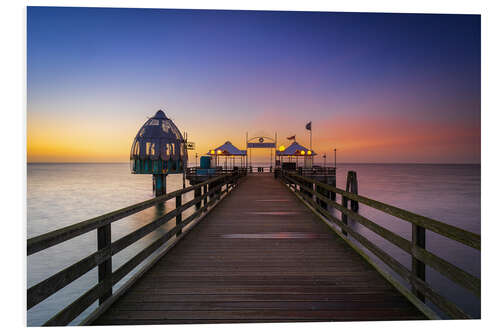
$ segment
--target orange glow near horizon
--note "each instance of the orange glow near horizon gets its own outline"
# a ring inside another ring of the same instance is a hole
[[[28,7],[27,44],[27,162],[128,162],[131,144],[141,125],[160,108],[172,119],[182,133],[188,132],[188,141],[195,143],[196,150],[188,152],[190,162],[230,140],[238,149],[245,149],[246,137],[278,137],[277,147],[292,143],[285,138],[295,136],[306,152],[311,149],[329,163],[333,162],[333,149],[337,149],[337,162],[402,163],[480,163],[481,68],[480,15],[437,15],[389,14],[233,11],[208,11],[170,10],[97,9],[46,7]],[[270,162],[271,149],[252,149],[252,161]],[[312,146],[305,125],[312,120]]]
[[[375,116],[362,119],[337,116],[328,116],[322,121],[313,122],[313,150],[322,155],[326,153],[328,161],[333,161],[333,149],[337,148],[339,162],[392,162],[443,163],[459,161],[477,164],[480,160],[480,134],[479,124],[475,125],[448,122],[442,123],[430,121],[401,118],[392,118],[390,122]],[[112,117],[84,117],[70,116],[59,118],[28,113],[27,122],[27,154],[29,163],[44,162],[128,162],[131,143],[144,118],[134,123],[134,119],[125,119],[111,127],[107,125],[114,121]],[[216,125],[202,127],[198,122],[195,131],[179,126],[181,132],[188,130],[189,140],[196,142],[196,150],[188,152],[192,160],[196,152],[200,157],[228,140],[240,149],[245,149],[245,122],[241,125],[217,130]],[[279,126],[278,147],[290,145],[285,137],[293,134],[297,134],[297,141],[308,148],[309,135],[304,129],[300,136],[301,128],[290,123],[296,130],[286,130],[287,123],[275,123]],[[269,161],[270,149],[252,149],[252,160],[257,161]],[[256,131],[252,134],[273,136],[272,131]],[[265,122],[272,123],[272,119]]]

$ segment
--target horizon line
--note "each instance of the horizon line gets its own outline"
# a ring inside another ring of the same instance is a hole
[[[410,164],[433,165],[481,165],[481,162],[448,162],[444,163],[436,162],[337,162],[336,165],[347,164]],[[130,161],[126,162],[28,162],[25,164],[85,164],[129,164]],[[263,164],[267,162],[253,162],[256,163]],[[325,164],[335,164],[332,162],[328,162]],[[320,166],[324,163],[315,164]]]

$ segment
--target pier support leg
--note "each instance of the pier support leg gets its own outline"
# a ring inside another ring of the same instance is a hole
[[[166,193],[166,175],[164,174],[154,174],[153,177],[153,186],[156,198],[157,197],[167,194]]]
[[[358,194],[358,187],[357,176],[355,171],[348,171],[346,186],[346,191],[354,194]],[[354,212],[358,212],[359,208],[359,204],[356,200],[351,200],[351,208]]]
[[[348,171],[346,185],[346,192],[349,192],[354,194],[358,194],[358,186],[356,172],[354,171]],[[348,208],[348,202],[351,201],[351,210],[355,212],[358,212],[359,208],[359,204],[356,200],[351,200],[344,196],[342,196],[342,206],[346,208]],[[347,225],[348,223],[348,219],[347,215],[342,213],[342,222]],[[348,233],[344,230],[341,231],[346,235]]]
[[[426,241],[425,228],[412,224],[412,246],[421,248],[425,249],[426,245]],[[427,280],[426,279],[426,264],[412,256],[412,274],[416,277],[423,281]],[[425,297],[422,293],[418,292],[416,288],[412,285],[412,292],[423,302],[425,302]]]

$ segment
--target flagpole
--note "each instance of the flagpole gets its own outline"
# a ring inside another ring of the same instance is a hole
[[[310,145],[311,155],[312,153],[311,158],[311,168],[314,164],[314,156],[312,152],[312,128],[311,126],[310,135]]]
[[[311,126],[310,124],[310,130],[309,128],[310,134],[310,142],[311,158],[311,167],[313,166],[314,160],[314,155],[312,155],[312,125],[310,121]]]

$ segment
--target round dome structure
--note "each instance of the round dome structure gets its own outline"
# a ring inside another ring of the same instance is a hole
[[[130,155],[131,165],[131,172],[135,174],[159,174],[182,173],[187,165],[188,156],[185,141],[181,133],[177,127],[165,114],[162,110],[158,110],[152,118],[148,119],[138,132],[133,142]]]

